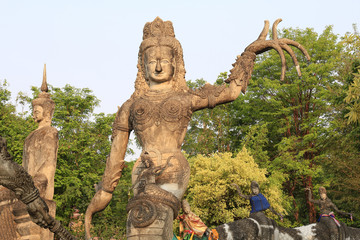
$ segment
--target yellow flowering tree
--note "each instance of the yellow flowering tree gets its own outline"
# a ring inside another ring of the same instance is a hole
[[[280,187],[276,183],[276,175],[271,179],[266,178],[266,169],[259,168],[245,147],[235,156],[230,153],[216,153],[209,156],[198,155],[189,159],[191,166],[191,177],[186,197],[190,203],[193,212],[197,214],[210,228],[221,224],[239,219],[248,217],[251,208],[249,201],[239,197],[235,189],[231,184],[236,183],[241,189],[243,194],[250,195],[250,183],[254,180],[260,184],[261,191],[267,198],[272,207],[278,212],[285,213],[286,197],[284,198]],[[274,215],[269,215],[271,211],[267,211],[270,218],[277,219]]]

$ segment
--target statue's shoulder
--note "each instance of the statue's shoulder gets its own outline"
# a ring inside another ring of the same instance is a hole
[[[133,99],[135,98],[131,98],[129,99],[122,104],[121,107],[118,107],[118,111],[117,114],[121,113],[122,112],[129,112],[132,104],[133,104],[136,99],[137,98]]]
[[[51,126],[47,126],[49,127],[45,127],[47,128],[46,131],[50,134],[58,134],[58,131],[55,127]]]
[[[127,131],[127,132],[132,130],[132,128],[129,121],[130,111],[130,109],[135,99],[131,98],[130,99],[123,103],[121,107],[118,107],[118,111],[117,111],[115,119],[113,125],[113,136],[115,136],[116,135],[118,130],[123,131]]]
[[[42,128],[43,134],[41,135],[45,136],[43,138],[47,141],[52,141],[50,140],[57,142],[58,140],[58,131],[55,127],[49,126],[45,126],[47,127]]]

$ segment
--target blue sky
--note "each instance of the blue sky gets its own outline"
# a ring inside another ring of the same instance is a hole
[[[101,105],[95,112],[114,113],[120,105],[132,95],[136,71],[138,49],[142,38],[142,30],[145,23],[152,20],[157,16],[173,22],[176,36],[183,46],[187,80],[203,78],[212,84],[220,72],[228,71],[236,56],[242,52],[245,47],[257,38],[263,26],[263,22],[266,18],[272,24],[278,17],[284,20],[278,27],[313,28],[319,33],[328,25],[334,25],[334,32],[341,35],[352,30],[352,23],[360,24],[360,0],[327,1],[272,1],[268,0],[250,1],[213,1],[209,0],[177,1],[132,1],[110,0],[98,1],[86,0],[64,0],[60,1],[50,0],[0,0],[0,80],[7,79],[13,96],[20,91],[30,94],[30,86],[41,86],[43,63],[47,64],[48,83],[58,87],[69,84],[79,88],[90,88],[101,101]]]

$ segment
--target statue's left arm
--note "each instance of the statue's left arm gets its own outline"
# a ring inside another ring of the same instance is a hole
[[[282,65],[281,80],[284,80],[286,65],[285,58],[283,50],[285,50],[292,58],[297,70],[299,76],[301,76],[300,68],[295,54],[289,45],[291,45],[301,50],[309,61],[310,57],[306,50],[302,45],[295,41],[287,39],[278,39],[277,32],[277,26],[281,19],[277,19],[273,25],[272,40],[265,40],[267,34],[269,30],[269,22],[265,20],[265,26],[258,39],[249,45],[241,55],[237,57],[236,61],[233,65],[233,67],[230,71],[231,73],[225,82],[229,83],[229,86],[221,85],[223,86],[215,86],[207,84],[202,88],[194,92],[195,97],[193,98],[192,105],[194,111],[206,108],[212,108],[219,104],[221,104],[233,101],[238,97],[241,92],[245,93],[250,78],[252,73],[255,61],[257,55],[274,48],[279,54],[281,59]]]
[[[346,217],[352,218],[352,214],[351,213],[347,213],[342,211],[338,209],[336,205],[332,202],[331,203],[331,207],[334,211],[343,216]]]

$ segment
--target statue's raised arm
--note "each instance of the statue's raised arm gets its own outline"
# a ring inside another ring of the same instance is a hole
[[[282,21],[281,19],[277,19],[273,25],[272,32],[272,40],[265,40],[269,30],[269,21],[265,20],[265,25],[257,40],[250,44],[241,55],[237,56],[236,62],[233,64],[233,68],[230,70],[230,74],[228,78],[225,82],[229,83],[228,89],[223,86],[214,86],[207,84],[201,89],[194,91],[196,95],[200,96],[202,99],[196,98],[193,99],[193,109],[198,110],[209,107],[211,108],[217,105],[233,101],[239,96],[240,92],[245,93],[248,84],[252,73],[256,57],[256,56],[269,50],[274,49],[279,53],[282,65],[281,80],[285,79],[286,63],[285,56],[283,50],[287,52],[291,56],[299,76],[300,78],[301,74],[300,67],[298,61],[294,52],[290,46],[293,46],[297,48],[304,54],[308,61],[310,60],[310,56],[304,47],[296,41],[284,38],[278,39],[277,28],[278,23]]]

